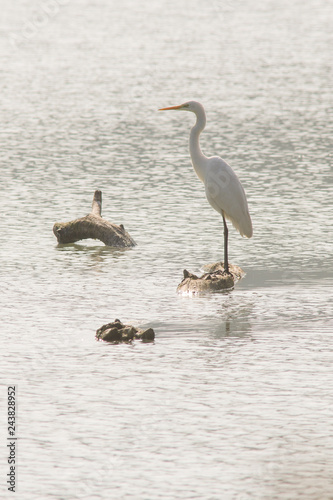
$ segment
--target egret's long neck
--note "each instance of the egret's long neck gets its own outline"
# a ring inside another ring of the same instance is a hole
[[[206,123],[206,119],[205,112],[203,109],[199,112],[195,113],[197,118],[196,123],[191,130],[190,134],[189,147],[191,157],[193,166],[200,180],[204,182],[206,164],[207,158],[202,152],[200,148],[199,139],[200,133],[204,130]]]

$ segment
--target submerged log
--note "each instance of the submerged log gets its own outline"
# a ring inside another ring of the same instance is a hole
[[[206,271],[200,278],[186,270],[183,271],[184,277],[182,281],[177,288],[177,292],[190,295],[208,291],[218,291],[233,288],[234,284],[245,275],[244,271],[239,267],[231,264],[229,264],[229,273],[225,273],[222,262],[206,265],[202,268]]]
[[[136,339],[142,340],[144,342],[150,342],[154,340],[155,336],[154,330],[151,328],[144,330],[134,327],[130,325],[124,325],[118,318],[114,322],[106,324],[99,328],[96,332],[96,340],[102,340],[108,342],[120,343],[121,342],[129,343]]]
[[[102,191],[96,190],[94,194],[91,213],[84,217],[65,223],[55,223],[52,230],[57,238],[59,244],[66,244],[73,243],[80,240],[89,238],[101,240],[105,245],[115,247],[132,247],[136,245],[135,241],[131,237],[127,232],[122,224],[118,225],[109,222],[101,217],[102,198]]]

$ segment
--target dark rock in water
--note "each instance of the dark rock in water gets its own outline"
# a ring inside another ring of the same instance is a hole
[[[118,318],[114,322],[106,324],[99,328],[96,332],[96,339],[105,341],[110,342],[118,343],[123,342],[127,343],[131,342],[135,339],[138,339],[144,342],[150,342],[154,340],[155,336],[154,330],[150,328],[146,330],[139,329],[132,326],[123,324]]]
[[[117,341],[121,341],[122,339],[122,331],[116,328],[109,328],[111,329],[106,329],[103,333],[102,339],[105,341],[110,341],[108,342]]]
[[[138,334],[137,337],[138,338],[139,338],[143,341],[147,342],[152,341],[154,340],[155,336],[154,330],[151,328],[150,328]]]
[[[177,288],[177,293],[188,294],[195,294],[208,291],[218,291],[232,288],[237,281],[243,277],[245,273],[240,267],[229,264],[229,273],[225,273],[222,262],[217,263],[204,266],[206,273],[199,277],[186,270],[183,271],[184,277],[182,281]]]

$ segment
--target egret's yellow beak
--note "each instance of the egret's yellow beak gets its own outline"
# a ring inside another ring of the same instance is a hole
[[[181,109],[182,105],[180,105],[176,106],[169,107],[163,108],[158,109],[160,110],[174,110]]]

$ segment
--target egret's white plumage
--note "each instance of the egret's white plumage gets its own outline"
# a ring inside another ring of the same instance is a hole
[[[183,104],[166,108],[161,108],[161,110],[184,110],[193,112],[196,116],[196,122],[191,130],[189,144],[191,158],[194,169],[200,180],[204,183],[207,200],[214,209],[222,215],[224,224],[224,268],[228,273],[228,231],[225,218],[231,221],[240,234],[249,238],[252,236],[252,223],[244,190],[237,176],[230,166],[221,158],[217,156],[207,157],[202,153],[199,143],[199,137],[206,124],[206,116],[204,108],[199,102],[193,101],[189,101]]]

